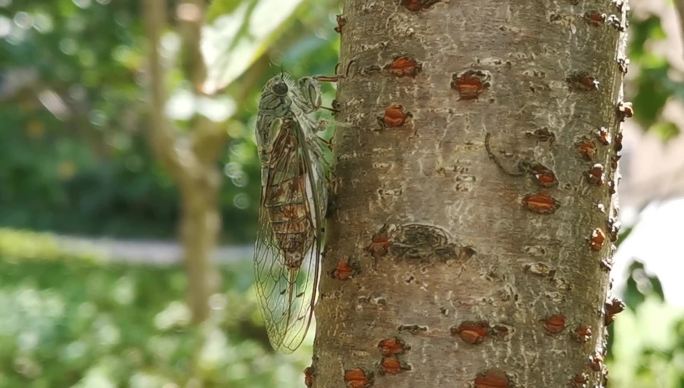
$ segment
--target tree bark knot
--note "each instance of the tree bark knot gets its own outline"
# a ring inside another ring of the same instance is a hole
[[[405,224],[389,229],[390,236],[389,240],[390,242],[389,251],[393,256],[401,258],[427,260],[434,258],[445,261],[450,260],[454,260],[463,261],[468,259],[476,253],[472,247],[468,246],[462,246],[454,242],[453,239],[447,231],[439,227],[423,224]]]

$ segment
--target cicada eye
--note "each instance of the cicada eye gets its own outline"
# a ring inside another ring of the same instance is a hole
[[[282,96],[286,95],[288,92],[288,87],[285,82],[280,81],[276,83],[275,83],[272,88],[273,92],[277,95]]]

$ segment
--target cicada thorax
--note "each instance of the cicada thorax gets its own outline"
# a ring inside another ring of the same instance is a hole
[[[305,257],[315,242],[315,232],[312,222],[310,203],[307,196],[307,175],[298,164],[293,163],[276,175],[274,180],[268,183],[264,193],[265,197],[264,205],[268,213],[270,225],[279,249],[282,253],[283,265],[290,269],[298,269]],[[291,160],[295,158],[298,151],[298,139],[294,130],[294,122],[290,119],[285,119],[271,149],[272,157],[276,160]]]
[[[262,91],[257,118],[256,133],[257,144],[261,147],[267,147],[269,142],[273,140],[273,131],[277,132],[280,121],[286,118],[293,118],[305,122],[311,121],[307,115],[319,110],[321,103],[321,96],[319,82],[313,77],[304,77],[295,82],[288,74],[281,74],[269,80]],[[301,130],[307,130],[308,126],[300,125]]]
[[[296,103],[304,113],[310,113],[318,110],[321,106],[321,94],[319,82],[313,77],[302,77],[297,82],[297,86],[298,92],[294,94]]]

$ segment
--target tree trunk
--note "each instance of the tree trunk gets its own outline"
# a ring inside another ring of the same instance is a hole
[[[604,378],[605,326],[620,303],[604,305],[609,285],[610,259],[616,232],[614,187],[620,147],[620,122],[631,115],[631,107],[622,101],[626,10],[621,1],[564,0],[559,2],[482,0],[346,0],[340,63],[353,61],[349,76],[340,81],[337,98],[341,110],[337,119],[350,125],[337,130],[334,211],[330,216],[316,316],[317,326],[313,365],[308,378],[317,387],[552,387],[601,385]]]
[[[218,276],[209,259],[217,241],[221,226],[218,202],[222,176],[218,164],[227,137],[221,123],[215,123],[202,116],[193,117],[191,131],[186,136],[165,117],[165,106],[168,96],[164,71],[159,50],[160,39],[166,25],[166,13],[167,5],[165,0],[145,0],[144,7],[147,32],[149,41],[150,109],[150,142],[155,155],[173,177],[181,194],[181,213],[180,229],[188,282],[187,298],[195,322],[203,322],[209,315],[208,299],[218,286]],[[204,0],[187,0],[179,3],[176,12],[179,22],[182,42],[181,67],[186,78],[190,80],[198,95],[206,73],[199,48],[205,4]]]
[[[220,174],[215,174],[214,179],[207,179],[202,182],[181,187],[182,199],[182,216],[180,225],[185,261],[186,272],[188,277],[188,298],[195,322],[202,322],[209,317],[208,299],[217,289],[219,281],[218,274],[214,269],[210,260],[213,251],[216,245],[221,223],[217,200],[220,187]]]

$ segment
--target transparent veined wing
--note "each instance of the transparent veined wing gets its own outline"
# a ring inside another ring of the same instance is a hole
[[[309,136],[313,130],[311,121],[304,116],[292,114],[285,117],[273,119],[269,131],[273,136],[262,153],[262,196],[260,204],[259,225],[254,257],[256,286],[270,341],[275,349],[285,351],[294,351],[304,339],[311,323],[316,297],[324,229],[324,220],[327,196],[325,171],[320,139]]]

